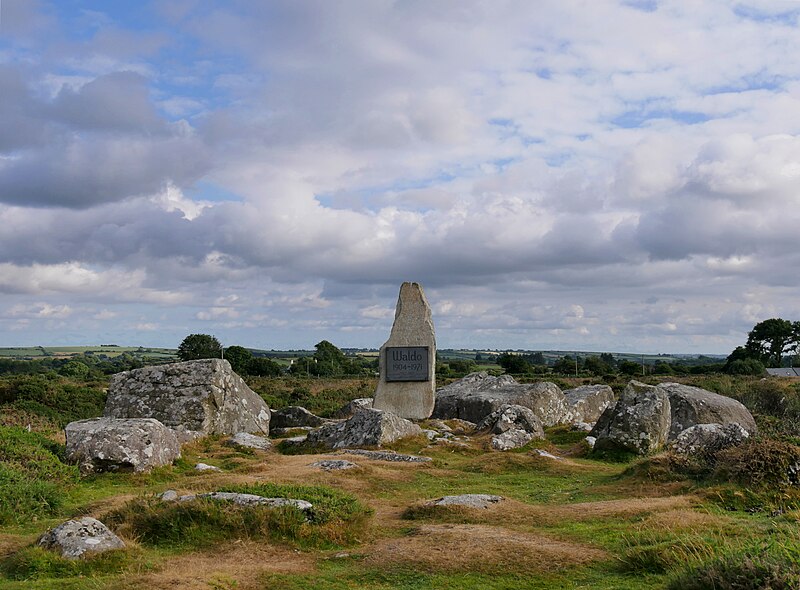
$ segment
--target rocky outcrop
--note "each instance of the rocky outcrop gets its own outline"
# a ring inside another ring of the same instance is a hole
[[[234,434],[240,432],[269,434],[270,410],[266,403],[232,370],[228,361],[217,359],[200,360],[147,367],[114,375],[111,380],[104,416],[112,418],[154,418],[180,433],[223,434]]]
[[[367,409],[357,413],[345,422],[329,423],[316,430],[309,433],[307,439],[308,444],[323,446],[336,449],[348,447],[375,446],[390,443],[405,437],[421,435],[423,430],[417,425],[391,413],[373,409]]]
[[[672,450],[677,454],[688,457],[709,457],[726,448],[740,445],[750,437],[748,431],[737,423],[725,424],[698,424],[686,429],[679,434],[671,445]]]
[[[532,440],[544,438],[544,430],[541,422],[531,409],[522,406],[505,404],[485,418],[477,425],[477,430],[487,430],[492,434],[491,447],[497,450],[507,450],[523,446]]]
[[[350,401],[334,413],[333,418],[346,419],[354,415],[359,410],[372,408],[373,402],[373,398],[369,397],[370,398],[358,398]]]
[[[83,518],[67,521],[45,533],[37,543],[39,547],[57,552],[65,559],[74,560],[85,558],[108,551],[126,548],[124,542],[101,522],[91,517],[83,517]]]
[[[569,412],[568,421],[572,423],[595,423],[606,409],[614,404],[616,399],[612,388],[607,385],[587,385],[563,391]]]
[[[657,387],[631,380],[614,406],[607,409],[601,416],[591,433],[596,439],[594,451],[625,451],[640,454],[645,454],[657,451],[667,442],[670,426],[670,401],[666,391]]]
[[[567,405],[563,393],[554,383],[544,382],[532,384],[519,384],[510,376],[493,377],[484,372],[469,374],[464,378],[438,390],[433,414],[433,418],[444,419],[457,418],[477,423],[504,405],[519,405],[531,409],[544,426],[551,426],[562,422],[568,416]]]
[[[743,404],[733,399],[696,387],[675,383],[661,383],[657,387],[666,392],[669,397],[671,410],[671,424],[669,434],[669,440],[675,440],[681,432],[690,427],[700,424],[738,424],[750,434],[755,434],[757,429],[752,415]]]
[[[241,447],[258,450],[270,450],[272,446],[270,439],[247,433],[238,433],[226,441],[225,445],[236,447]]]
[[[289,406],[278,410],[272,410],[270,422],[270,430],[281,429],[289,429],[299,427],[318,427],[329,421],[317,416],[301,406]]]
[[[65,427],[66,443],[66,455],[69,460],[78,463],[81,474],[86,475],[91,473],[112,471],[125,472],[143,472],[159,466],[171,464],[174,460],[180,457],[180,446],[174,432],[157,420],[149,418],[135,419],[117,419],[104,417],[72,422]]]

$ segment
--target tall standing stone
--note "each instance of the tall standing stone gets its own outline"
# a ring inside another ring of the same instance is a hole
[[[435,396],[435,363],[436,353],[435,334],[430,309],[420,283],[404,282],[401,287],[390,337],[380,350],[380,378],[374,397],[373,408],[393,413],[406,419],[419,420],[429,418],[434,408]]]

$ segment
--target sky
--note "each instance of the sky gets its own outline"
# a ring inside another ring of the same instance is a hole
[[[0,346],[102,344],[176,347],[188,333],[215,334],[223,344],[268,349],[310,348],[324,338],[341,347],[378,347],[387,339],[401,282],[420,281],[431,304],[439,348],[541,349],[726,354],[743,342],[754,324],[770,317],[800,320],[800,7],[796,1],[664,0],[173,0],[154,1],[0,0]]]

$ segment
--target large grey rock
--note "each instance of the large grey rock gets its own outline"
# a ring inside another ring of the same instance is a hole
[[[710,424],[714,423],[723,425],[737,423],[751,434],[755,434],[757,430],[754,418],[744,405],[733,399],[696,387],[675,383],[661,383],[657,387],[666,392],[669,397],[671,410],[671,423],[669,435],[669,440],[675,440],[680,433],[689,427],[699,424]]]
[[[102,417],[69,423],[65,428],[66,442],[66,455],[69,460],[78,463],[81,474],[85,475],[96,472],[116,471],[123,472],[144,472],[158,466],[171,464],[174,460],[180,457],[180,445],[174,432],[157,420],[149,418],[133,419],[118,419]]]
[[[338,449],[347,447],[378,446],[396,441],[403,438],[422,434],[422,429],[417,425],[392,413],[374,409],[367,409],[359,412],[346,421],[326,424],[317,430],[310,432],[307,437],[307,443]]]
[[[595,451],[619,450],[643,454],[657,451],[666,443],[670,426],[670,401],[666,392],[662,389],[632,380],[626,387],[620,398],[613,407],[607,409],[600,418],[591,433],[597,439],[594,447]]]
[[[674,453],[688,457],[709,457],[726,448],[740,445],[748,439],[749,432],[737,423],[730,423],[725,425],[717,424],[697,424],[686,429],[679,434],[671,445]]]
[[[420,420],[428,418],[433,410],[435,397],[435,369],[436,349],[435,334],[431,311],[422,288],[418,283],[404,282],[401,287],[396,308],[396,314],[389,338],[380,349],[380,378],[374,395],[373,408],[386,411],[407,419]],[[428,347],[427,381],[387,381],[387,351],[388,347]]]
[[[269,427],[271,431],[278,429],[289,429],[299,427],[317,427],[322,425],[328,421],[312,413],[305,408],[300,406],[289,406],[278,410],[272,410]]]
[[[569,423],[595,423],[606,409],[615,403],[615,396],[611,387],[607,385],[587,385],[563,391],[569,411]]]
[[[519,428],[512,428],[499,434],[492,436],[490,443],[492,448],[499,451],[504,451],[522,447],[535,438],[534,434]]]
[[[433,418],[450,419],[457,418],[477,423],[504,405],[519,405],[531,409],[544,426],[551,426],[563,422],[568,416],[567,404],[563,392],[555,384],[548,382],[541,382],[533,384],[519,384],[510,376],[493,377],[484,372],[478,372],[469,375],[437,391]]]
[[[350,417],[360,410],[372,408],[373,404],[373,397],[367,398],[358,398],[350,401],[334,413],[333,418],[346,419]]]
[[[239,376],[233,372],[228,361],[220,359],[204,359],[164,365],[147,367],[114,375],[111,380],[104,415],[113,418],[155,418],[167,426],[181,432],[198,432],[204,434],[234,434],[238,432],[269,433],[270,411],[264,400],[251,390]]]
[[[486,494],[462,494],[458,495],[444,496],[435,500],[430,501],[427,505],[436,506],[457,506],[473,508],[480,508],[484,509],[503,500],[502,496]]]
[[[45,533],[38,541],[38,546],[50,550],[58,552],[62,557],[71,560],[80,559],[112,550],[122,549],[126,546],[123,541],[101,522],[89,516],[67,521]]]

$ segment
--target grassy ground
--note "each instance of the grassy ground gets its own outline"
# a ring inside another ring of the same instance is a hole
[[[484,452],[485,440],[475,439],[468,450],[428,445],[420,439],[404,443],[401,449],[434,457],[431,464],[389,463],[348,456],[361,467],[345,472],[322,472],[309,465],[322,456],[234,450],[213,439],[189,445],[177,465],[145,475],[103,475],[65,484],[64,501],[53,512],[6,524],[0,533],[0,589],[72,588],[76,589],[157,588],[266,589],[362,588],[455,589],[569,588],[618,589],[664,588],[690,564],[733,552],[749,543],[795,541],[800,512],[771,513],[722,510],[701,487],[687,481],[656,481],[648,470],[571,456],[575,450],[573,443],[544,445],[564,458],[557,461],[539,456],[534,448],[505,454]],[[192,514],[165,511],[153,497],[168,488],[183,493],[225,489],[256,490],[308,498],[324,507],[324,515],[307,523],[288,515],[254,519],[211,507]],[[109,522],[130,544],[126,552],[75,566],[30,547],[40,533],[66,518],[88,514]],[[495,493],[507,499],[485,510],[429,509],[424,500],[457,493]],[[221,473],[199,473],[192,469],[198,460],[221,467]],[[564,440],[563,433],[552,431],[552,440]]]

